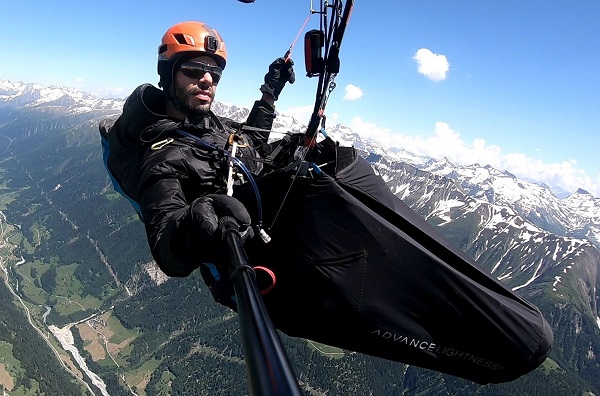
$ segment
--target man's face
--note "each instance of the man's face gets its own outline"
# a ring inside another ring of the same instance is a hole
[[[218,81],[208,72],[203,73],[200,78],[194,78],[186,76],[180,69],[176,71],[174,81],[175,96],[184,113],[192,115],[204,115],[209,111],[215,95]],[[216,61],[212,58],[208,56],[200,56],[189,60],[192,62],[199,62],[209,66],[217,66]]]

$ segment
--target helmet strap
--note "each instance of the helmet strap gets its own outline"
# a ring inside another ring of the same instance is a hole
[[[173,105],[174,109],[186,115],[182,107],[176,97],[175,77],[176,69],[182,63],[178,60],[173,62],[172,61],[172,65],[170,69],[170,80],[168,86],[162,86],[166,96],[171,104]]]

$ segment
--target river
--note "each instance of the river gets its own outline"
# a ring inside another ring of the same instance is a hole
[[[71,329],[73,326],[86,321],[100,314],[96,313],[87,318],[80,321],[68,324],[60,328],[54,325],[47,325],[46,318],[51,311],[50,307],[44,305],[39,307],[45,309],[42,319],[47,328],[60,344],[63,350],[70,353],[79,369],[89,378],[91,382],[103,396],[110,396],[102,379],[88,367],[86,361],[74,344],[74,338]],[[4,275],[3,277],[5,285],[24,309],[29,323],[34,330],[45,340],[47,344],[52,350],[57,358],[59,364],[77,379],[81,380],[62,360],[59,352],[49,341],[46,335],[46,332],[37,326],[32,318],[28,305],[24,302],[19,290],[19,281],[18,277],[10,278],[11,271],[8,271],[9,266],[16,267],[25,263],[25,260],[21,257],[19,261],[12,264],[5,261],[5,257],[0,257],[0,269]],[[1,234],[0,249],[4,249],[12,252],[17,246],[10,243],[9,239],[15,229],[19,227],[9,223],[5,214],[0,210],[0,230]],[[88,383],[82,381],[92,395],[96,395]]]

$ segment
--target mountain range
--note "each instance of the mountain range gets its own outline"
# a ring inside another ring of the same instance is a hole
[[[488,165],[472,164],[467,166],[454,164],[446,158],[436,159],[411,153],[401,148],[391,147],[372,138],[364,139],[345,125],[337,124],[327,134],[343,145],[350,145],[371,155],[380,157],[389,163],[404,162],[429,173],[456,181],[466,196],[495,205],[511,207],[520,216],[550,232],[560,235],[586,239],[600,246],[600,199],[581,189],[564,199],[559,198],[543,183],[536,184],[519,179],[508,171],[498,170]],[[100,98],[66,87],[46,87],[39,84],[18,83],[0,80],[0,106],[31,108],[64,115],[79,114],[96,114],[109,117],[116,115],[121,111],[124,100]],[[279,113],[274,126],[275,131],[301,132],[306,126],[294,118]],[[239,121],[245,120],[250,109],[234,106],[227,106],[217,102],[213,110],[218,114]],[[372,161],[377,163],[377,167],[385,167],[384,162]],[[396,190],[400,186],[391,186]]]
[[[196,333],[187,331],[191,322],[204,326],[224,326],[230,319],[224,311],[217,314],[202,310],[205,319],[188,318],[173,326],[160,324],[160,319],[168,322],[162,305],[150,306],[141,296],[161,298],[163,288],[189,299],[180,284],[159,276],[144,245],[140,224],[114,192],[100,168],[97,126],[100,119],[115,117],[120,113],[124,100],[100,98],[69,88],[0,80],[0,135],[8,143],[0,151],[1,186],[0,209],[15,233],[11,261],[6,256],[7,286],[15,290],[15,285],[30,278],[39,291],[23,290],[20,298],[52,306],[52,313],[44,317],[59,327],[86,319],[91,311],[105,314],[112,305],[121,327],[139,332],[128,355],[117,351],[114,359],[122,369],[106,369],[111,364],[93,358],[84,330],[79,330],[79,348],[103,379],[108,393],[113,394],[133,383],[134,372],[156,360],[157,369],[174,357],[164,357],[173,339]],[[457,165],[444,158],[423,157],[372,139],[365,139],[344,125],[334,125],[326,133],[342,145],[353,145],[383,178],[393,192],[461,249],[477,260],[480,265],[513,290],[538,305],[554,328],[556,345],[551,356],[555,376],[542,391],[566,395],[600,391],[600,316],[598,311],[600,275],[600,200],[582,189],[565,198],[558,198],[547,185],[528,182],[485,164]],[[511,387],[475,387],[427,372],[406,370],[397,393],[390,391],[393,375],[376,384],[364,379],[370,371],[357,371],[352,379],[341,380],[344,386],[362,381],[364,394],[516,394]],[[317,376],[307,359],[299,368],[309,394],[349,394]],[[93,296],[98,302],[81,311],[60,311],[58,300],[36,294],[59,292],[66,295]],[[148,390],[151,384],[164,386],[161,377],[166,371],[180,380],[191,372],[170,367],[165,371],[147,370],[146,394],[162,394]],[[218,114],[243,122],[250,109],[215,103],[213,110]],[[277,113],[274,131],[302,132],[304,125],[291,117]],[[125,306],[155,312],[153,324],[145,324],[141,318],[126,318],[121,311]],[[65,286],[60,274],[73,264],[78,286]],[[356,356],[348,355],[338,365],[353,363],[361,367],[377,365],[371,360],[356,362]],[[144,350],[142,346],[160,345],[163,357]],[[539,378],[536,373],[514,383],[524,386]],[[157,326],[173,330],[160,336],[149,333]],[[303,354],[301,347],[287,342],[295,356]],[[141,248],[123,245],[131,237],[138,241]],[[333,366],[330,361],[314,356],[323,367]],[[95,282],[85,281],[85,271],[95,274]],[[82,210],[82,203],[95,205],[92,211]],[[17,274],[19,268],[27,268],[29,276]],[[88,379],[88,388],[100,389],[97,384]],[[332,368],[323,371],[334,376],[338,372]],[[534,388],[526,388],[525,394],[535,394]],[[379,385],[386,393],[373,393]],[[110,377],[117,371],[123,378]],[[83,270],[86,262],[93,270]],[[19,264],[22,259],[32,264]],[[215,353],[222,359],[227,354]]]

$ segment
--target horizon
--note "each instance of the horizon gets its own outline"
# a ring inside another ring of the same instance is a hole
[[[417,154],[436,158],[445,157],[458,164],[487,163],[496,168],[507,170],[524,180],[547,183],[559,195],[583,189],[600,197],[600,165],[595,148],[600,146],[600,76],[590,65],[600,63],[600,43],[593,38],[600,36],[600,3],[574,3],[564,0],[548,3],[541,0],[474,3],[462,0],[450,4],[441,0],[415,4],[367,2],[357,0],[340,50],[341,68],[326,110],[328,123],[342,123],[364,137],[371,137]],[[270,62],[284,54],[296,37],[300,37],[291,54],[295,62],[296,84],[286,86],[277,104],[277,111],[307,123],[314,102],[316,79],[305,77],[302,34],[318,27],[318,17],[313,15],[304,29],[299,31],[310,12],[310,1],[280,3],[276,0],[258,0],[248,5],[235,0],[173,1],[167,6],[158,0],[122,2],[108,0],[99,5],[68,0],[59,7],[50,4],[8,3],[4,15],[27,16],[28,24],[24,30],[19,18],[5,18],[0,30],[7,39],[4,62],[0,63],[0,79],[69,87],[102,97],[124,98],[141,83],[157,84],[156,49],[166,28],[183,20],[202,20],[220,32],[227,44],[228,62],[215,99],[223,103],[251,108]]]

